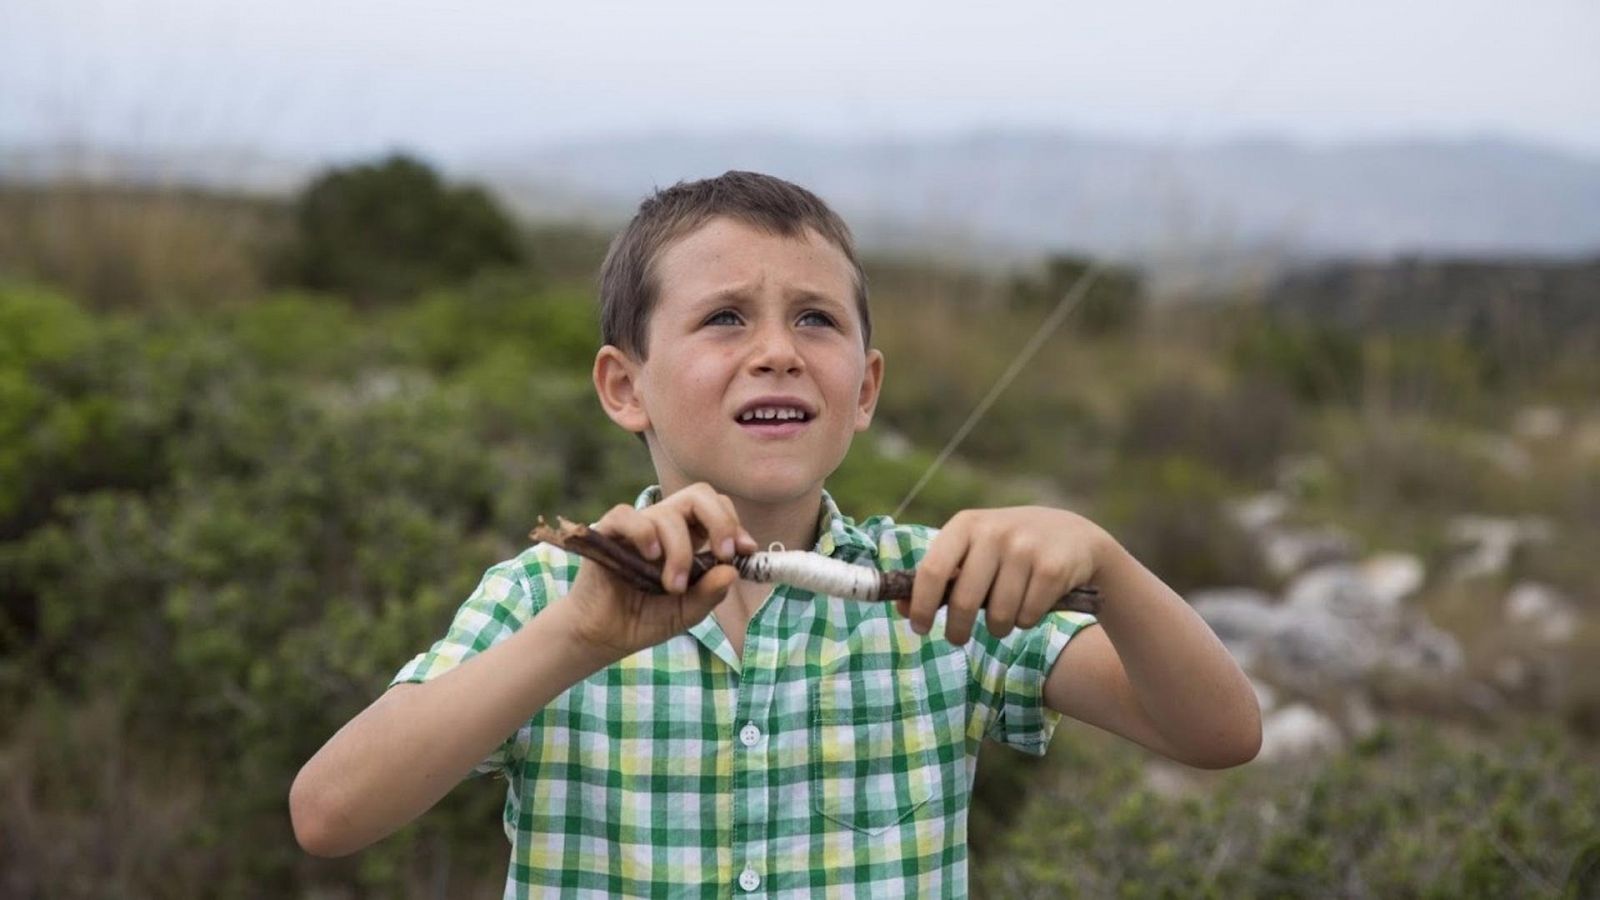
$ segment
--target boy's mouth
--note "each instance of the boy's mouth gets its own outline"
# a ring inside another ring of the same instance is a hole
[[[735,416],[735,421],[746,431],[766,436],[779,437],[798,433],[816,416],[809,404],[791,398],[762,398],[745,405]]]

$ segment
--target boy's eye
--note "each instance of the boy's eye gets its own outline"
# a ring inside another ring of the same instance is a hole
[[[704,324],[709,325],[734,324],[738,324],[740,320],[737,313],[732,310],[723,309],[714,313],[705,320]]]
[[[802,314],[799,321],[803,324],[817,324],[827,327],[831,327],[836,324],[834,318],[827,313],[817,310],[809,310]]]

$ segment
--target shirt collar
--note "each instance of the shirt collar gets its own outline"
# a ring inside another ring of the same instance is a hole
[[[813,552],[847,561],[854,561],[864,556],[871,557],[875,555],[876,545],[863,530],[857,527],[852,518],[843,515],[827,490],[823,489],[821,493],[821,504],[818,521],[818,540],[813,548]],[[643,490],[635,500],[635,508],[642,509],[660,501],[663,495],[659,485],[651,485]]]

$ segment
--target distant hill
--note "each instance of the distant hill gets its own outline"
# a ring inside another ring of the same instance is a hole
[[[1056,133],[997,131],[950,138],[837,142],[756,135],[732,136],[639,135],[534,147],[473,163],[526,212],[537,213],[559,188],[558,210],[569,213],[580,196],[593,214],[623,217],[651,187],[743,167],[769,171],[811,186],[843,210],[868,242],[892,248],[916,244],[1016,256],[1063,249],[1144,260],[1263,255],[1275,257],[1386,256],[1405,253],[1582,255],[1600,251],[1600,162],[1504,140],[1396,142],[1316,148],[1270,139],[1165,148],[1153,143]]]
[[[1588,342],[1600,333],[1600,256],[1570,263],[1532,259],[1401,259],[1385,262],[1330,261],[1308,266],[1282,276],[1263,293],[1266,306],[1276,312],[1301,319],[1363,332],[1452,332],[1477,339],[1513,340],[1532,348],[1549,348],[1578,340]]]
[[[949,137],[831,141],[756,134],[701,135],[639,134],[505,150],[445,166],[453,176],[486,180],[520,214],[534,220],[586,221],[609,228],[624,220],[653,187],[739,168],[766,170],[810,186],[841,209],[870,250],[948,257],[962,264],[1007,264],[1053,251],[1100,255],[1144,265],[1157,280],[1178,281],[1280,271],[1302,263],[1341,257],[1384,259],[1402,255],[1574,258],[1600,255],[1600,161],[1506,140],[1412,141],[1316,147],[1269,139],[1177,146],[1059,132],[989,131]],[[36,147],[0,149],[0,181],[87,173],[95,177],[273,193],[289,192],[316,169],[314,162],[273,159],[238,149],[162,155]]]

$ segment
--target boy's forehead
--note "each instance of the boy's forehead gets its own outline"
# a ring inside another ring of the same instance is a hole
[[[768,232],[726,217],[713,218],[669,244],[658,257],[656,268],[659,304],[681,304],[732,291],[748,290],[773,280],[781,288],[813,293],[851,305],[855,290],[853,266],[842,251],[810,227],[790,236]]]

